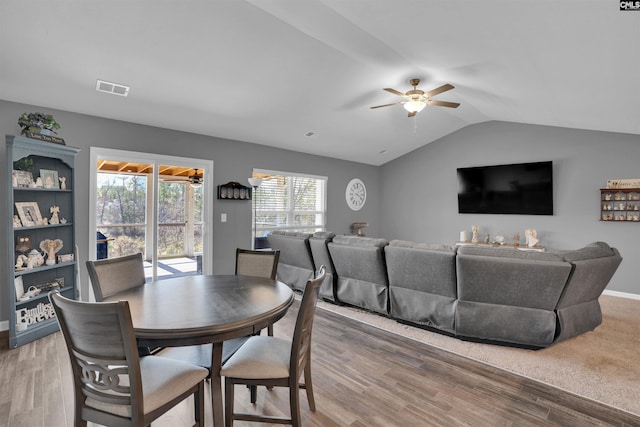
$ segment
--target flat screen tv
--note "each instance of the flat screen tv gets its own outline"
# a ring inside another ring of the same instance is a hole
[[[553,215],[553,194],[552,161],[462,168],[457,168],[458,186],[458,199],[459,213],[502,214],[541,215]]]

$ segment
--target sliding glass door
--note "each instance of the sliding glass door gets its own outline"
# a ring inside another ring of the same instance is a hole
[[[207,238],[207,230],[211,230],[212,208],[212,190],[213,162],[204,160],[161,156],[151,154],[91,148],[92,166],[92,212],[95,212],[90,221],[94,242],[90,242],[90,259],[111,258],[141,252],[145,261],[147,281],[179,276],[210,273],[212,269],[211,237]]]

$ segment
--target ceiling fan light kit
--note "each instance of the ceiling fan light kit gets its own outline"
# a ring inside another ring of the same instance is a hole
[[[413,87],[413,89],[403,93],[391,88],[384,88],[383,90],[406,99],[406,100],[393,103],[369,107],[372,109],[395,105],[403,105],[404,109],[408,112],[408,117],[413,117],[419,112],[423,110],[427,104],[452,108],[456,108],[461,104],[452,102],[432,100],[431,97],[435,96],[441,93],[445,92],[454,88],[455,87],[447,83],[441,86],[428,92],[417,89],[417,85],[420,83],[420,79],[410,79],[410,83]]]
[[[427,104],[424,101],[420,100],[412,100],[407,102],[403,105],[404,109],[410,113],[416,113],[422,111]]]

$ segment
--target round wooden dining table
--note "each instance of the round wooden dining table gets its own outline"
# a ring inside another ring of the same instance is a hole
[[[220,375],[222,356],[222,343],[226,340],[251,335],[265,328],[285,315],[294,298],[291,288],[276,280],[251,276],[231,275],[207,275],[203,276],[186,276],[151,282],[139,287],[124,291],[110,297],[105,301],[125,300],[129,303],[134,330],[140,347],[182,346],[207,343],[213,343],[211,370],[211,390],[214,426],[223,427],[223,400]]]

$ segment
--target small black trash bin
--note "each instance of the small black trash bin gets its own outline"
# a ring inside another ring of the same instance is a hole
[[[97,258],[98,260],[103,259],[107,259],[108,257],[108,247],[107,238],[103,233],[99,232],[97,232]]]

